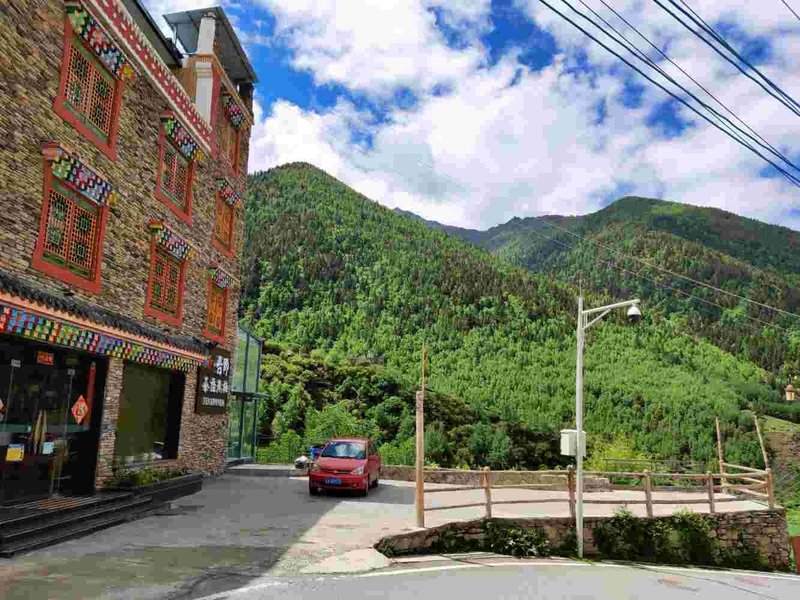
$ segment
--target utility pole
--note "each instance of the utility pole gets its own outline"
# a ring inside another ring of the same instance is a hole
[[[421,388],[416,395],[416,489],[415,494],[416,516],[417,527],[424,528],[425,524],[424,515],[424,402],[426,383],[426,372],[427,350],[426,346],[423,342],[422,353],[422,369]]]
[[[583,462],[583,433],[584,429],[583,418],[583,400],[584,390],[583,385],[585,333],[586,317],[584,313],[584,298],[580,295],[577,331],[577,358],[576,381],[576,419],[577,441],[576,464],[576,532],[578,556],[583,559],[584,553],[584,515],[583,492],[584,485]]]
[[[583,463],[585,444],[583,405],[584,401],[584,356],[586,331],[616,309],[628,308],[628,317],[632,323],[638,323],[642,318],[639,299],[632,300],[592,309],[584,309],[584,298],[581,293],[578,300],[576,386],[576,499],[575,513],[578,556],[583,559],[584,553],[584,505],[583,501],[584,483]]]

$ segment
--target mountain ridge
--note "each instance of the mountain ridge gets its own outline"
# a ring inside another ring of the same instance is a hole
[[[512,467],[509,450],[519,438],[516,428],[552,436],[571,422],[574,403],[574,373],[576,288],[546,275],[532,273],[478,247],[377,204],[322,171],[306,164],[290,164],[251,176],[247,196],[243,272],[242,318],[263,337],[335,361],[347,360],[381,365],[397,380],[413,388],[419,379],[419,353],[423,342],[429,347],[429,385],[432,390],[466,403],[480,421],[435,432],[446,448],[447,466],[460,466],[460,460],[476,455],[495,467]],[[756,400],[772,401],[777,397],[765,371],[688,333],[681,324],[646,309],[643,327],[625,327],[624,315],[614,315],[592,331],[587,356],[586,392],[587,428],[599,440],[623,436],[638,451],[661,457],[712,460],[715,453],[713,417],[722,419],[730,459],[754,464],[759,455],[751,419],[740,419],[740,408]],[[301,428],[312,408],[307,392],[297,388],[275,414],[273,434],[287,434],[286,422]],[[357,414],[367,427],[388,409],[380,394],[368,394],[378,404],[365,407]],[[381,441],[396,448],[409,444],[410,429],[401,427],[394,438]],[[414,414],[410,398],[397,398],[392,405],[406,416]],[[599,304],[614,296],[591,292],[588,301]],[[534,467],[534,460],[516,466]],[[356,385],[354,403],[361,397]]]

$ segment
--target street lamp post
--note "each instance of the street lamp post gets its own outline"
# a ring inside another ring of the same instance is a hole
[[[583,428],[583,404],[584,388],[583,383],[585,336],[587,330],[614,310],[620,308],[628,308],[628,316],[633,323],[641,319],[640,303],[639,299],[614,304],[598,308],[586,310],[584,306],[584,297],[580,296],[578,302],[579,306],[577,330],[577,358],[576,381],[576,429],[577,433],[576,472],[576,531],[578,551],[578,556],[583,559],[584,553],[584,509],[583,502],[584,480],[583,464],[585,444],[585,436]]]

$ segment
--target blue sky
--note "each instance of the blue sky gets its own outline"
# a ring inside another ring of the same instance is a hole
[[[800,193],[758,159],[703,122],[560,19],[537,0],[283,0],[231,1],[222,3],[237,28],[259,76],[256,117],[250,163],[251,172],[298,159],[319,166],[375,200],[451,224],[485,228],[517,216],[594,211],[625,193],[723,208],[800,229]],[[605,0],[773,144],[797,156],[800,120],[739,74],[649,0]],[[788,49],[800,47],[800,24],[778,0],[693,0],[692,7],[796,98],[800,96],[800,56]],[[597,0],[584,0],[688,86],[690,82],[661,59]],[[148,0],[154,14],[207,4],[190,0]],[[552,5],[574,17],[562,0],[552,0]]]

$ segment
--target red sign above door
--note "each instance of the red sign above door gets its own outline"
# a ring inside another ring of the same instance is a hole
[[[52,366],[54,363],[54,354],[41,351],[37,353],[37,363]]]

